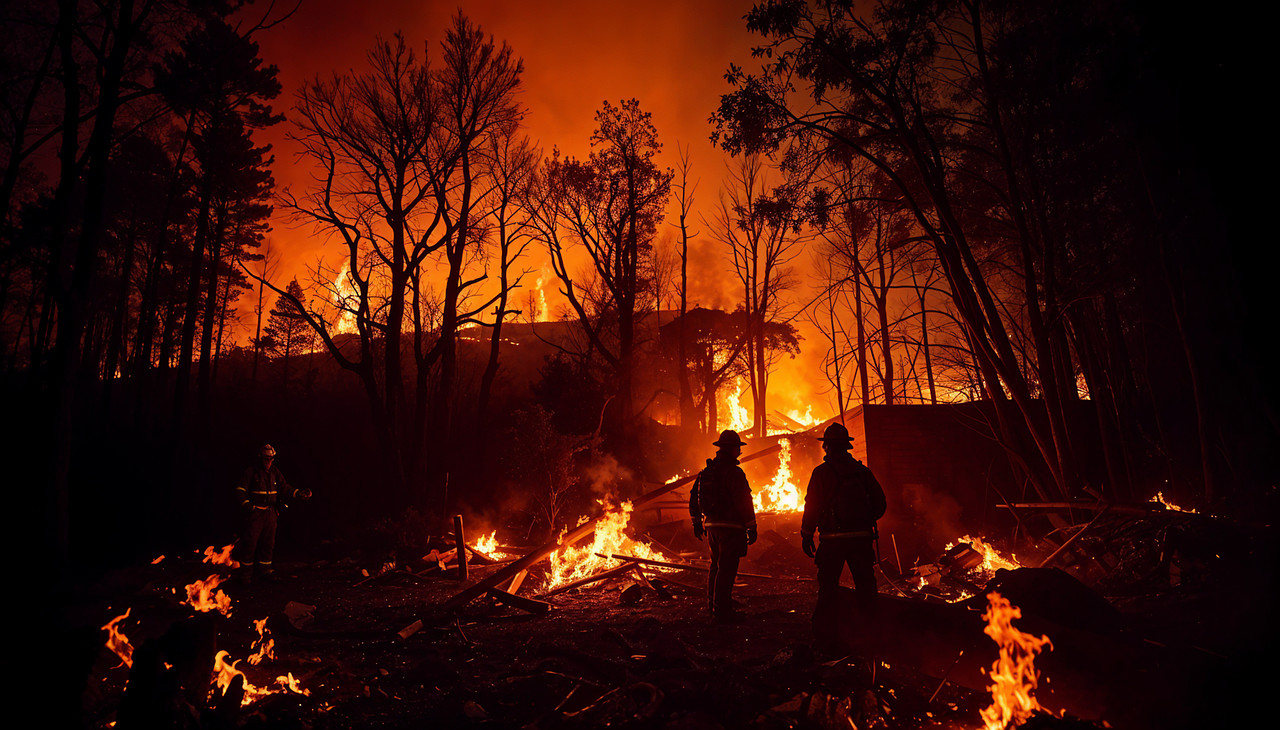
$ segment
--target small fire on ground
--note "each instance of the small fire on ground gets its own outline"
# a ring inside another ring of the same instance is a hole
[[[232,559],[231,554],[234,547],[234,543],[225,546],[219,550],[210,544],[203,552],[204,557],[202,562],[217,565],[223,565],[235,569],[240,567],[239,562]]]
[[[1158,491],[1149,501],[1155,503],[1163,505],[1167,510],[1180,512],[1190,514],[1199,514],[1196,510],[1179,506],[1173,503],[1163,496],[1162,491]]]
[[[221,649],[216,655],[214,668],[215,676],[214,686],[220,695],[225,695],[237,675],[243,679],[244,695],[240,706],[246,706],[266,696],[280,692],[291,692],[304,695],[310,695],[310,691],[301,687],[298,681],[291,672],[277,677],[274,684],[280,689],[274,689],[270,686],[254,686],[236,666],[240,661],[228,662],[229,652]]]
[[[470,545],[473,550],[493,560],[505,560],[511,558],[511,555],[498,549],[498,544],[496,536],[496,529],[486,536],[482,536]]]
[[[993,573],[997,570],[1002,569],[1012,570],[1023,567],[1012,554],[1009,558],[1003,557],[995,548],[980,538],[965,535],[959,538],[956,542],[966,544],[982,557],[982,564],[976,568],[986,573]],[[944,551],[950,551],[957,543],[947,543]]]
[[[670,559],[646,544],[631,539],[626,533],[633,505],[628,500],[613,508],[600,499],[599,503],[606,513],[596,522],[593,538],[589,544],[583,543],[584,547],[564,546],[550,555],[551,570],[546,579],[545,589],[551,590],[610,568],[619,566],[621,561],[599,556],[616,554],[665,561]]]
[[[984,723],[984,730],[1003,730],[1008,727],[1020,725],[1038,711],[1047,712],[1034,696],[1040,676],[1034,665],[1034,658],[1045,649],[1053,650],[1051,640],[1045,634],[1038,637],[1021,631],[1012,625],[1012,620],[1022,618],[1022,611],[996,591],[988,594],[988,607],[982,618],[989,623],[983,631],[1000,646],[999,657],[992,665],[988,675],[993,683],[988,688],[992,696],[992,704],[980,713]]]
[[[231,600],[229,596],[217,587],[225,580],[220,576],[214,574],[203,580],[198,580],[191,584],[185,585],[188,600],[184,602],[200,612],[205,612],[216,610],[226,616],[231,616]]]
[[[131,668],[134,649],[127,637],[119,628],[119,624],[129,616],[132,609],[130,608],[123,614],[114,618],[100,629],[108,632],[106,647],[118,656],[122,661],[124,665]]]

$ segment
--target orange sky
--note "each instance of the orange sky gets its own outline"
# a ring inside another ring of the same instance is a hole
[[[677,144],[690,147],[699,210],[710,216],[727,158],[710,144],[708,118],[728,88],[722,76],[731,61],[751,67],[750,48],[760,39],[747,32],[743,18],[753,0],[653,0],[643,3],[596,0],[519,1],[515,0],[305,0],[294,17],[258,37],[263,58],[279,67],[284,93],[275,106],[288,115],[297,89],[310,78],[364,68],[365,53],[378,35],[389,36],[400,29],[419,50],[427,40],[435,57],[451,16],[459,7],[488,34],[508,43],[525,64],[522,101],[526,108],[526,132],[547,151],[555,146],[569,155],[584,156],[601,102],[637,97],[643,110],[651,112],[664,148],[660,164],[675,167]],[[732,309],[739,300],[722,247],[712,241],[706,226],[698,222],[696,273],[691,263],[691,304]],[[309,227],[297,228],[278,215],[272,236],[273,250],[281,254],[281,265],[272,279],[282,285],[295,275],[305,283],[308,269],[326,250]],[[258,137],[275,145],[275,176],[279,188],[308,185],[308,169],[297,160],[297,147],[284,138],[292,125],[287,121]],[[242,308],[245,322],[252,328],[252,297],[245,297]],[[811,338],[804,345],[816,356],[819,343]],[[546,255],[534,252],[532,266],[541,264]],[[341,255],[331,249],[332,261]],[[809,296],[807,287],[797,297]]]

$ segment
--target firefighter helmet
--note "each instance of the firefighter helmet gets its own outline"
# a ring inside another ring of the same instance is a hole
[[[851,448],[852,440],[846,427],[840,423],[833,423],[825,429],[821,441],[828,445],[846,449]]]
[[[745,443],[740,437],[738,433],[734,430],[724,430],[720,435],[718,440],[712,444],[719,447],[734,446],[744,447]]]
[[[264,444],[260,450],[260,456],[267,458],[274,458],[276,454],[275,449],[269,444]]]

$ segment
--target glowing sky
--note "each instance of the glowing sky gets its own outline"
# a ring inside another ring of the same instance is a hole
[[[306,0],[291,19],[259,36],[262,57],[278,66],[285,92],[275,105],[287,115],[296,91],[309,79],[364,68],[366,52],[378,35],[389,36],[400,29],[416,48],[429,41],[435,56],[451,17],[459,8],[495,39],[508,42],[525,64],[523,103],[527,109],[526,132],[547,151],[553,146],[570,155],[585,156],[597,111],[606,99],[615,104],[626,98],[638,98],[644,110],[651,112],[664,147],[661,165],[676,165],[676,144],[690,147],[701,210],[710,210],[724,169],[724,156],[711,147],[707,120],[727,86],[722,77],[730,61],[745,62],[753,40],[742,18],[753,3],[749,0],[659,0],[643,3],[578,0],[535,2],[508,0],[469,0],[461,3],[430,0]],[[283,283],[296,274],[304,282],[306,268],[324,251],[322,243],[309,228],[296,228],[277,215],[272,247],[283,255],[277,278]],[[304,186],[308,183],[308,168],[296,158],[297,148],[284,137],[292,125],[287,121],[258,137],[275,145],[277,186]],[[732,307],[721,287],[728,275],[721,273],[693,283],[693,295],[703,305]],[[709,234],[704,231],[699,242],[710,247]]]

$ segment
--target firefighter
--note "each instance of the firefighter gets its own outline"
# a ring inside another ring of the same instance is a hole
[[[242,537],[235,549],[235,556],[241,566],[245,581],[251,584],[256,566],[263,577],[272,575],[273,570],[272,560],[279,509],[287,507],[291,500],[307,500],[313,495],[309,489],[298,489],[289,485],[278,468],[274,466],[275,450],[269,443],[260,448],[257,462],[245,470],[235,488],[235,493],[245,520]]]
[[[886,499],[882,488],[869,468],[850,454],[852,441],[845,426],[837,422],[827,427],[821,439],[825,454],[823,462],[814,468],[807,490],[801,528],[802,548],[807,556],[814,559],[817,567],[818,598],[813,617],[814,634],[823,642],[837,642],[839,581],[845,565],[849,567],[855,586],[856,601],[860,616],[866,625],[876,617],[877,588],[874,574],[875,556],[876,522],[886,511]],[[821,536],[816,550],[814,539],[815,532]]]
[[[706,536],[711,552],[711,561],[708,582],[708,607],[711,619],[718,623],[737,623],[743,620],[743,614],[735,609],[731,593],[737,573],[740,558],[746,555],[748,546],[757,540],[757,530],[751,489],[738,460],[744,443],[735,430],[724,430],[714,445],[719,448],[715,458],[707,460],[707,466],[698,476],[691,490],[689,506],[695,537],[700,540]]]

